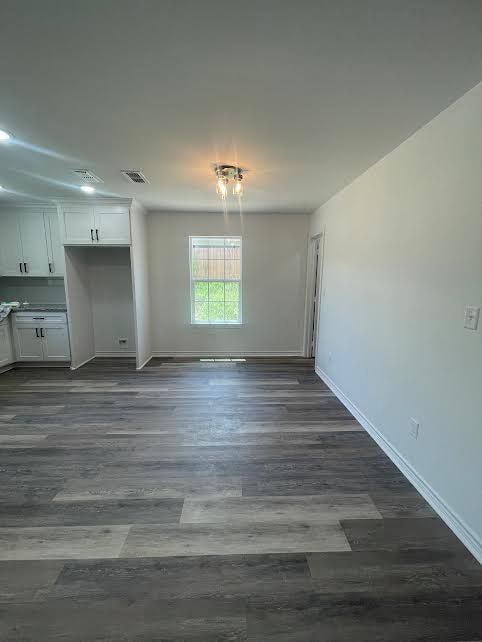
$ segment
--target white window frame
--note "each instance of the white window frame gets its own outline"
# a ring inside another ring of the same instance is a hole
[[[191,324],[197,327],[209,326],[214,327],[239,327],[243,325],[243,306],[242,302],[243,284],[243,241],[241,236],[233,235],[193,235],[189,237],[189,258],[190,290]],[[210,281],[210,279],[194,279],[192,271],[193,263],[192,249],[193,239],[234,239],[239,240],[240,254],[240,281],[232,279],[211,279],[213,280],[227,282],[235,282],[239,283],[239,313],[238,320],[234,321],[195,321],[195,307],[194,284],[197,280],[206,281]]]

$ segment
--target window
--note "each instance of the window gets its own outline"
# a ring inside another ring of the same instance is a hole
[[[241,237],[190,237],[191,291],[191,318],[193,324],[241,324]]]

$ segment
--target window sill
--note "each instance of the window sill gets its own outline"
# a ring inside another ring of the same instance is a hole
[[[245,325],[243,322],[239,323],[208,323],[190,322],[191,327],[211,328],[232,329],[240,328]]]

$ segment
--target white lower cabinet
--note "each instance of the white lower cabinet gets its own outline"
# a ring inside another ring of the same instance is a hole
[[[65,361],[70,360],[70,350],[67,326],[53,325],[41,328],[41,333],[43,353],[44,360],[60,360]]]
[[[70,349],[67,322],[65,313],[15,313],[13,317],[14,340],[16,357],[16,361],[70,361]]]
[[[9,317],[0,322],[0,367],[5,366],[13,362],[13,352],[10,328],[10,322]]]
[[[26,324],[24,325],[14,325],[15,346],[16,358],[17,361],[43,361],[43,352],[41,339],[39,329],[37,326]]]

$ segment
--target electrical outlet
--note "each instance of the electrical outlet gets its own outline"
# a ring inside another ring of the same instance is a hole
[[[410,418],[410,436],[414,438],[414,439],[418,439],[419,431],[419,423],[416,419],[412,418]]]
[[[477,330],[479,320],[480,312],[480,308],[472,305],[468,305],[465,310],[464,327],[471,330]]]
[[[127,345],[128,341],[127,338],[119,338],[118,342],[119,342],[120,345]]]

